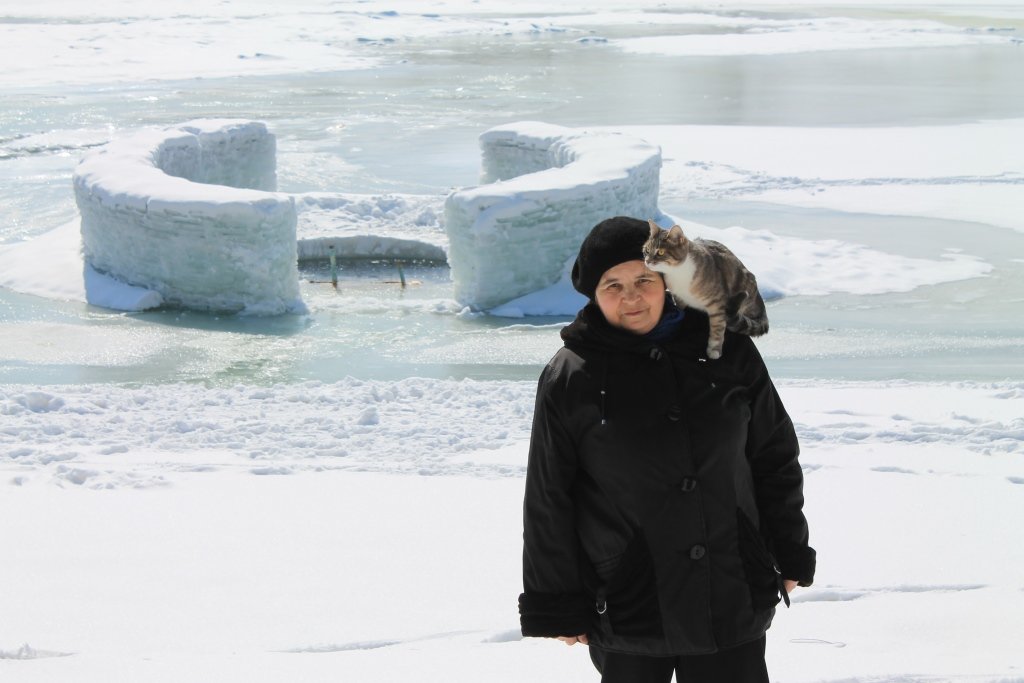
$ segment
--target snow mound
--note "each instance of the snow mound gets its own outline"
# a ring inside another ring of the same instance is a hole
[[[481,135],[483,185],[454,191],[445,201],[445,226],[449,239],[448,257],[454,283],[454,297],[460,304],[476,309],[487,309],[556,283],[587,232],[599,221],[617,214],[656,219],[661,159],[660,148],[637,138],[613,132],[576,129],[536,122],[518,122],[490,129]]]
[[[68,656],[73,653],[38,650],[25,643],[16,650],[6,650],[0,649],[0,660],[27,660],[56,657],[63,657]]]
[[[290,195],[276,193],[276,140],[263,123],[239,120],[196,120],[176,127],[143,131],[113,142],[85,156],[73,175],[76,199],[81,215],[81,234],[86,265],[123,282],[157,292],[166,303],[199,310],[272,314],[303,310],[298,287],[295,202]]]

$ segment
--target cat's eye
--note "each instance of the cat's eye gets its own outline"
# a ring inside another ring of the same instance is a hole
[[[657,255],[659,256],[663,256],[665,253],[665,249],[663,248],[659,248],[657,251]]]

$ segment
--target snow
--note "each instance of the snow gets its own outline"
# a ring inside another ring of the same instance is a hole
[[[296,213],[292,197],[275,194],[275,140],[262,123],[233,120],[201,120],[162,130],[145,130],[113,142],[86,155],[75,170],[73,182],[80,215],[84,260],[89,267],[123,282],[158,293],[154,300],[201,310],[273,314],[304,309],[298,291],[296,257]]]
[[[443,199],[438,197],[400,194],[368,195],[333,193],[303,193],[295,196],[298,215],[298,254],[300,260],[327,259],[333,247],[336,256],[347,258],[394,258],[410,260],[445,261],[448,241],[440,220],[443,209]]]
[[[180,680],[202,674],[221,680],[389,680],[404,673],[423,681],[594,680],[584,650],[519,636],[514,596],[518,595],[521,500],[534,382],[412,380],[205,387],[200,385],[0,387],[0,538],[15,561],[0,563],[0,584],[17,589],[0,593],[0,668],[6,680]],[[816,585],[796,592],[792,609],[780,610],[768,638],[772,679],[782,682],[845,680],[1012,681],[1024,663],[1018,644],[1024,604],[1020,573],[1024,544],[1013,520],[1024,514],[1019,461],[1024,449],[1024,384],[781,382],[778,386],[800,436],[812,538],[821,558]]]
[[[617,133],[600,133],[536,122],[519,122],[493,128],[481,134],[483,186],[456,190],[445,201],[445,226],[450,240],[448,257],[454,284],[454,297],[459,304],[478,310],[491,308],[557,282],[588,230],[610,215],[660,216],[657,205],[661,151],[646,141]]]
[[[131,311],[159,307],[163,302],[162,297],[155,291],[126,284],[98,272],[90,266],[83,263],[80,252],[79,222],[74,220],[29,242],[0,248],[0,285],[14,290],[35,293],[46,298],[87,302],[115,310]]]
[[[1024,232],[1024,218],[1012,207],[1024,205],[1024,167],[1015,146],[1006,142],[1024,137],[1024,119],[1007,119],[955,125],[851,128],[763,126],[627,126],[614,129],[654,141],[661,146],[665,160],[661,184],[687,197],[728,197],[884,215],[901,214],[981,222]]]

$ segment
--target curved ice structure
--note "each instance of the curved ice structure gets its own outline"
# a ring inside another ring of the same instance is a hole
[[[295,204],[292,196],[276,193],[276,142],[263,123],[237,120],[198,120],[167,129],[149,130],[112,142],[82,159],[73,176],[76,199],[81,215],[81,234],[86,265],[128,283],[158,292],[166,303],[199,310],[272,314],[302,310],[297,265]]]
[[[628,215],[643,219],[658,217],[657,201],[661,160],[660,147],[626,135],[582,130],[535,122],[520,122],[490,129],[481,135],[483,185],[453,192],[445,202],[446,229],[449,237],[449,260],[457,302],[475,309],[487,309],[555,283],[562,276],[568,260],[574,257],[584,236],[598,222],[614,215]]]

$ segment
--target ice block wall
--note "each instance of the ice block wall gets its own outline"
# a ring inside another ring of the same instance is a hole
[[[303,309],[298,286],[295,204],[292,196],[276,193],[276,141],[263,123],[237,120],[197,120],[172,128],[145,131],[112,142],[85,157],[74,172],[74,190],[81,217],[81,231],[85,261],[98,271],[123,281],[159,292],[166,303],[199,310],[272,314]]]
[[[563,275],[567,261],[575,256],[582,240],[593,226],[607,217],[626,215],[646,220],[658,216],[657,202],[661,161],[660,148],[630,136],[607,132],[596,132],[535,122],[520,122],[490,129],[481,135],[483,185],[455,191],[445,199],[445,225],[449,238],[449,259],[456,301],[481,311],[553,284]]]

